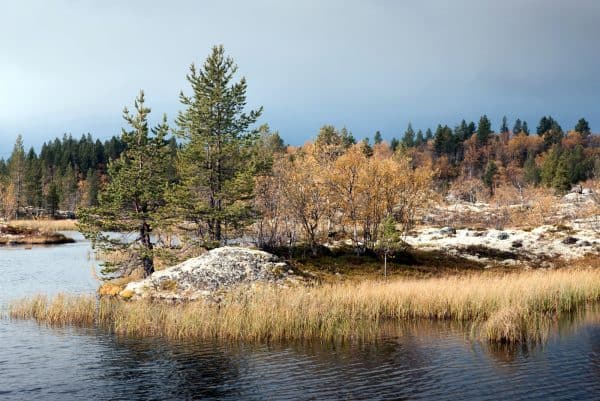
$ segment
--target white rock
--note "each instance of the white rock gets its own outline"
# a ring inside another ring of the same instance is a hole
[[[201,256],[187,260],[175,266],[163,270],[157,271],[145,279],[129,283],[122,293],[133,293],[135,297],[145,297],[175,299],[196,299],[210,295],[218,290],[229,288],[239,284],[258,282],[283,282],[291,270],[287,264],[279,261],[277,257],[266,252],[238,247],[223,247],[212,250]]]

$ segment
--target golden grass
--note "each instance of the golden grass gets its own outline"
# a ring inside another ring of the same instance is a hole
[[[534,271],[501,275],[477,274],[459,277],[381,281],[370,280],[359,283],[328,284],[315,287],[284,288],[266,285],[232,291],[219,302],[197,302],[173,304],[148,301],[126,301],[114,298],[74,297],[61,295],[51,300],[44,297],[36,297],[19,301],[10,306],[10,316],[14,318],[31,318],[51,324],[80,324],[87,325],[91,322],[120,334],[150,336],[157,335],[175,338],[218,339],[254,341],[315,340],[370,340],[379,336],[382,324],[418,319],[446,319],[475,323],[482,338],[495,342],[522,342],[543,339],[549,320],[600,300],[600,269],[573,269],[553,271]]]
[[[20,228],[23,228],[31,230],[38,230],[46,232],[65,231],[77,231],[77,220],[71,219],[52,220],[46,219],[37,219],[35,220],[13,220],[9,221],[9,225]]]

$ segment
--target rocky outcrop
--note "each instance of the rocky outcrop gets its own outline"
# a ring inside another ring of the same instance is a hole
[[[570,226],[563,226],[545,225],[530,230],[516,229],[499,230],[493,229],[476,229],[462,228],[453,230],[453,235],[448,235],[451,231],[448,226],[441,229],[430,227],[423,227],[413,230],[404,240],[415,249],[441,251],[452,255],[470,259],[491,266],[499,264],[518,264],[534,267],[550,265],[563,261],[574,260],[589,255],[600,255],[600,232],[591,228],[588,222],[573,222]]]
[[[239,285],[261,282],[282,284],[295,281],[297,277],[287,263],[281,261],[275,256],[267,252],[239,247],[223,247],[212,250],[201,256],[190,259],[177,265],[154,273],[146,279],[129,283],[120,295],[125,298],[152,298],[186,300],[192,300],[212,296],[222,290],[227,290]]]

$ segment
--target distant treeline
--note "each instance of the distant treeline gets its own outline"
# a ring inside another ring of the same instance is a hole
[[[460,124],[452,128],[447,125],[438,125],[437,130],[415,131],[410,124],[401,139],[391,139],[390,146],[393,151],[400,149],[410,155],[415,166],[431,163],[438,172],[439,182],[448,188],[453,187],[459,191],[472,190],[478,185],[487,187],[492,196],[495,187],[502,184],[508,184],[518,188],[541,185],[561,191],[569,190],[573,184],[600,176],[600,137],[592,134],[589,124],[584,118],[580,119],[572,130],[565,131],[557,121],[550,116],[543,116],[532,134],[526,122],[517,118],[511,130],[506,117],[502,119],[499,129],[493,131],[491,121],[484,114],[477,124],[463,120]],[[381,142],[381,135],[376,133],[374,139],[376,144]]]
[[[0,199],[2,204],[0,208],[6,218],[23,217],[36,217],[41,215],[72,217],[78,207],[95,205],[100,187],[106,179],[107,166],[109,161],[117,159],[126,148],[126,144],[121,138],[116,136],[104,141],[92,138],[91,134],[83,135],[78,139],[66,134],[61,138],[57,138],[42,145],[38,153],[33,147],[25,152],[22,136],[18,136],[8,160],[0,159]],[[173,138],[172,146],[177,146]]]

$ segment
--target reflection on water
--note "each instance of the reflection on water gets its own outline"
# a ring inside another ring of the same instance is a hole
[[[275,399],[321,400],[326,399],[578,399],[597,399],[600,391],[600,314],[594,310],[552,323],[552,336],[544,346],[494,346],[472,340],[469,326],[451,322],[410,322],[385,327],[386,339],[370,344],[299,343],[279,345],[235,344],[118,337],[96,329],[43,327],[31,322],[0,320],[0,399],[88,399],[111,400],[147,399]],[[62,247],[25,249],[0,249],[0,306],[13,298],[34,293],[75,292],[93,291],[97,284],[91,276],[87,243],[80,242]]]

